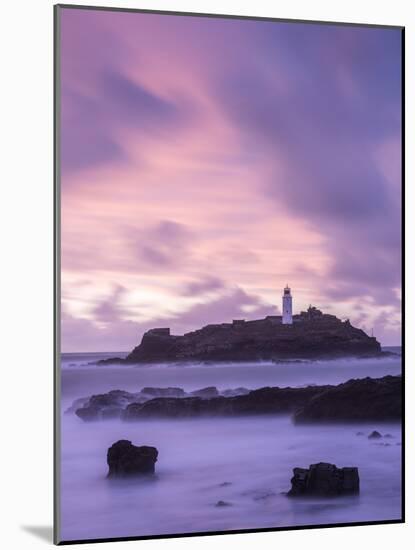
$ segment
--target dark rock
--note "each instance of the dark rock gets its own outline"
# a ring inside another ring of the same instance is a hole
[[[225,481],[225,482],[220,483],[219,485],[220,487],[224,487],[232,485],[232,482]]]
[[[100,416],[103,420],[107,419],[111,419],[118,418],[120,417],[123,411],[123,408],[118,406],[110,406],[103,408],[100,412]]]
[[[133,403],[127,406],[123,413],[123,419],[128,420],[133,420],[141,418],[160,417],[168,417],[172,418],[183,417],[212,416],[225,416],[265,414],[294,412],[299,407],[305,403],[313,396],[322,391],[322,387],[314,387],[310,388],[264,388],[252,391],[247,394],[233,397],[225,397],[221,396],[205,399],[200,397],[168,398],[156,398],[141,404]]]
[[[366,378],[356,380],[352,379],[347,382],[320,392],[309,400],[295,415],[295,423],[346,421],[350,422],[373,421],[397,421],[401,419],[402,411],[402,380],[400,376],[387,376],[378,379]]]
[[[382,436],[379,432],[375,430],[376,431],[372,431],[372,432],[368,437],[368,439],[377,439],[382,438]]]
[[[358,436],[364,436],[364,433],[360,431],[355,434]]]
[[[88,406],[90,405],[79,408],[75,412],[75,414],[80,418],[85,421],[89,421],[96,420],[100,418],[102,418],[100,412],[101,414],[100,408],[96,406]]]
[[[119,417],[129,403],[141,404],[156,397],[169,398],[179,398],[195,396],[199,396],[206,399],[219,396],[218,390],[214,387],[203,388],[188,395],[182,388],[174,387],[161,388],[153,387],[145,387],[138,393],[131,393],[121,390],[113,390],[105,394],[101,394],[80,398],[74,401],[72,405],[64,412],[69,413],[74,413],[85,421]],[[250,392],[243,388],[238,388],[234,390],[228,390],[236,395]]]
[[[126,361],[125,360],[124,358],[117,357],[113,357],[111,358],[103,359],[96,362],[89,362],[88,365],[103,365],[101,366],[109,365],[122,364]]]
[[[141,393],[148,396],[157,397],[181,397],[185,395],[184,389],[177,387],[158,388],[154,387],[146,387],[141,390]]]
[[[211,400],[203,399],[199,397],[186,397],[182,398],[156,398],[148,401],[142,404],[131,404],[124,409],[123,420],[132,420],[141,418],[162,417],[176,418],[177,417],[192,417],[213,414],[221,414],[218,406],[216,413],[214,412],[214,408],[208,405]],[[226,398],[215,398],[222,400],[225,407]]]
[[[221,392],[221,395],[225,397],[230,397],[232,396],[245,395],[252,391],[244,387],[237,387],[239,388],[231,389],[227,389]]]
[[[123,410],[128,404],[137,400],[137,395],[121,390],[113,390],[105,394],[94,395],[87,399],[83,406],[75,410],[75,414],[82,419],[86,421],[108,418],[115,418],[120,416]]]
[[[122,416],[124,420],[134,420],[142,418],[163,417],[173,418],[207,416],[229,416],[295,413],[295,422],[378,421],[400,420],[401,410],[401,376],[387,376],[380,379],[351,380],[338,386],[313,386],[297,388],[289,388],[267,387],[228,397],[221,395],[206,397],[215,393],[212,387],[199,390],[203,397],[187,394],[180,388],[144,388],[141,392],[136,394],[118,390],[85,398],[84,405],[76,410],[76,415],[86,421]],[[152,394],[163,394],[159,397],[153,397]],[[179,397],[169,397],[172,393]],[[357,436],[364,433],[357,431]]]
[[[119,440],[108,449],[107,456],[107,461],[109,468],[108,477],[126,477],[140,475],[154,474],[156,461],[159,453],[155,447],[147,446],[136,446],[127,440]]]
[[[198,397],[170,398],[156,398],[141,404],[133,403],[127,406],[123,414],[123,419],[130,420],[152,417],[167,417],[230,416],[264,414],[295,413],[295,422],[304,422],[365,421],[370,420],[387,421],[400,419],[401,405],[401,378],[388,376],[380,379],[372,379],[352,380],[338,386],[312,386],[304,388],[264,388],[251,391],[246,395],[230,397],[220,396],[208,399]]]
[[[210,398],[219,396],[219,392],[216,387],[212,386],[211,387],[201,388],[203,389],[192,391],[190,395],[195,396],[205,398]]]
[[[352,467],[337,468],[335,465],[327,463],[311,464],[308,469],[300,468],[293,468],[294,475],[291,480],[292,487],[287,496],[338,496],[348,494],[355,494],[359,493],[359,479],[358,468]]]
[[[217,507],[225,507],[232,506],[232,504],[226,501],[220,500],[214,505]]]
[[[78,409],[87,405],[89,401],[90,397],[82,397],[75,400],[70,407],[65,410],[65,414],[75,413],[77,409]]]
[[[271,316],[259,320],[231,323],[212,324],[181,336],[171,335],[169,328],[151,329],[145,333],[140,344],[123,360],[119,358],[107,359],[98,363],[135,363],[203,361],[247,361],[327,358],[345,356],[382,356],[380,343],[373,337],[368,336],[363,330],[353,327],[348,320],[344,322],[333,315],[325,314],[315,308],[294,316],[293,325],[283,325],[281,316]]]
[[[382,437],[386,438],[390,439],[395,437],[391,434],[388,433],[386,434]]]

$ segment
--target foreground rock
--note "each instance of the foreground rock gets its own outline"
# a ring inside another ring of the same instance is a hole
[[[358,468],[354,467],[349,467],[337,468],[335,465],[327,463],[311,464],[308,469],[300,468],[293,468],[294,475],[291,480],[292,486],[287,496],[336,496],[359,493],[359,479]]]
[[[400,420],[402,409],[402,382],[399,376],[387,376],[380,379],[371,379],[351,380],[338,386],[311,386],[304,388],[264,388],[252,391],[245,395],[204,399],[196,397],[188,397],[180,399],[154,399],[141,404],[135,403],[128,405],[122,414],[124,420],[134,420],[142,418],[163,417],[234,416],[243,415],[293,413],[295,422],[355,422],[375,420],[379,422]]]
[[[178,399],[170,398],[157,398],[141,403],[132,403],[126,407],[121,417],[126,420],[134,420],[157,417],[174,418],[210,416],[232,416],[264,414],[292,413],[324,389],[330,386],[301,388],[272,388],[268,387],[252,391],[245,395],[226,397],[222,396],[206,399],[199,397],[186,397]]]
[[[145,397],[121,390],[113,390],[105,394],[94,395],[89,398],[84,398],[83,405],[75,410],[75,414],[85,421],[100,419],[118,418],[128,404],[134,402],[145,401]],[[73,406],[68,409],[70,411],[73,407]]]
[[[145,396],[153,398],[154,397],[182,397],[186,395],[183,389],[178,387],[156,388],[158,387],[145,387],[139,392]]]
[[[127,440],[119,440],[108,449],[107,456],[107,461],[109,468],[108,477],[124,477],[154,474],[155,470],[155,464],[159,453],[155,447],[147,446],[136,446]]]
[[[191,393],[193,396],[205,398],[210,398],[219,396],[220,394],[217,388],[213,386],[209,387],[203,388],[202,389],[193,391]]]
[[[252,391],[244,387],[237,387],[239,388],[232,389],[228,389],[221,392],[221,395],[228,397],[240,395],[245,395]]]
[[[122,390],[113,390],[107,393],[94,395],[77,399],[72,404],[65,412],[66,414],[74,413],[84,421],[90,421],[117,418],[121,416],[127,405],[132,403],[141,404],[147,401],[157,398],[177,398],[197,396],[206,399],[221,395],[216,387],[209,387],[187,393],[182,388],[176,387],[168,387],[164,388],[154,387],[144,387],[140,392],[133,393]],[[223,396],[233,396],[250,393],[246,388],[237,388],[233,389],[224,390]]]
[[[120,417],[125,420],[138,420],[144,418],[172,418],[214,416],[232,416],[266,414],[292,413],[296,423],[317,422],[327,422],[400,421],[402,412],[402,381],[400,376],[388,376],[378,379],[367,378],[358,380],[351,380],[337,386],[311,386],[299,388],[286,388],[270,387],[249,391],[244,388],[233,390],[226,390],[217,396],[217,388],[211,387],[186,394],[181,388],[167,388],[165,393],[160,388],[147,394],[142,392],[132,393],[116,390],[105,394],[92,396],[76,411],[76,415],[86,421],[109,418]],[[169,397],[173,390],[183,397]],[[239,389],[242,393],[234,395]],[[164,396],[152,398],[152,395]]]
[[[347,422],[400,420],[402,415],[402,380],[400,376],[386,376],[379,379],[366,378],[362,379],[352,379],[347,382],[320,392],[311,399],[296,413],[294,418],[297,423],[316,422],[349,421]]]
[[[77,409],[81,408],[85,406],[89,403],[90,397],[82,397],[73,401],[72,405],[65,410],[65,414],[68,414],[75,413]]]
[[[382,355],[380,344],[374,337],[370,337],[362,330],[352,326],[349,321],[342,321],[333,315],[325,314],[311,306],[307,311],[293,317],[293,325],[283,325],[281,316],[270,316],[254,321],[235,320],[231,323],[212,324],[181,336],[171,335],[169,328],[155,328],[148,331],[143,335],[141,343],[124,359],[116,358],[103,360],[101,364],[116,363],[129,363],[133,364],[161,362],[212,361],[250,361],[311,358],[329,358],[343,356],[365,356]]]

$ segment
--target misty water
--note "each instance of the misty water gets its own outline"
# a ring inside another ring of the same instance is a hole
[[[401,428],[399,424],[294,425],[289,415],[252,416],[232,418],[169,420],[142,420],[131,423],[115,420],[86,423],[74,415],[62,413],[77,398],[116,389],[138,392],[144,386],[177,386],[189,391],[212,385],[221,390],[243,386],[250,389],[266,386],[301,386],[313,384],[337,384],[353,378],[376,377],[401,373],[401,358],[397,356],[380,359],[342,360],[306,363],[266,364],[115,366],[91,366],[86,363],[102,358],[103,354],[69,354],[62,357],[61,442],[61,539],[68,540],[280,527],[335,523],[390,520],[401,518]],[[305,467],[320,461],[359,468],[361,487],[360,496],[329,499],[294,499],[282,494],[289,489],[293,466]],[[159,452],[155,479],[119,481],[107,480],[106,452],[109,446],[120,439],[130,439],[135,445],[155,445]],[[367,436],[374,428],[393,437],[377,441],[369,440]],[[228,506],[214,506],[219,501],[224,501]]]

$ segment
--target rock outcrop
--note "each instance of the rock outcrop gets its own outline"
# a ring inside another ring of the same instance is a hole
[[[75,415],[86,421],[117,417],[127,420],[137,420],[147,418],[174,418],[212,416],[231,416],[292,413],[296,423],[384,421],[400,421],[402,413],[402,380],[400,376],[386,376],[378,379],[369,378],[354,380],[335,386],[311,386],[299,388],[289,388],[267,387],[250,391],[243,388],[236,390],[226,390],[219,395],[215,393],[216,388],[206,388],[189,393],[179,392],[184,397],[146,397],[141,391],[135,394],[118,390],[105,394],[92,396],[84,405],[76,410]],[[238,390],[243,393],[235,394]]]
[[[336,496],[359,493],[359,479],[358,468],[354,467],[349,467],[337,468],[335,465],[327,463],[311,464],[308,469],[300,468],[293,468],[294,475],[291,480],[292,486],[287,496]]]
[[[192,391],[191,393],[193,396],[205,398],[210,398],[219,396],[220,394],[217,388],[213,386],[208,387],[198,390]]]
[[[377,431],[375,430],[370,433],[372,434],[369,434],[368,439],[381,439],[382,437],[382,435]]]
[[[138,403],[132,403],[126,407],[122,415],[123,420],[134,420],[157,417],[176,418],[210,416],[232,416],[266,414],[292,413],[324,389],[330,388],[327,386],[321,387],[313,386],[304,388],[271,388],[267,387],[249,392],[248,394],[231,397],[220,396],[207,399],[199,397],[187,397],[179,399],[169,398],[161,398],[153,399],[142,404]]]
[[[178,387],[170,387],[164,388],[150,387],[146,387],[141,390],[140,394],[141,393],[148,397],[181,397],[186,395],[183,389]]]
[[[73,402],[70,407],[69,407],[65,410],[65,414],[69,414],[74,413],[79,409],[85,406],[89,403],[90,397],[83,397],[79,398],[74,401]]]
[[[108,473],[108,477],[125,477],[154,474],[155,470],[155,465],[158,455],[158,451],[155,447],[147,446],[136,446],[127,440],[119,440],[108,449],[107,456],[107,461],[109,469]]]
[[[342,356],[357,356],[378,355],[382,354],[380,345],[376,338],[368,336],[363,330],[353,327],[349,321],[342,321],[333,315],[325,314],[315,308],[293,316],[293,324],[283,326],[281,316],[269,316],[264,319],[250,321],[236,320],[231,323],[212,324],[181,336],[171,335],[169,328],[157,328],[149,330],[143,335],[141,343],[124,359],[106,359],[103,363],[129,363],[133,364],[158,362],[217,361],[249,361],[276,360],[298,358],[303,359],[330,358]]]
[[[402,409],[402,382],[400,376],[387,376],[379,379],[371,379],[351,380],[338,386],[311,386],[304,388],[264,388],[252,391],[245,395],[230,397],[221,396],[209,399],[204,399],[197,397],[188,397],[180,399],[154,399],[141,404],[133,402],[127,406],[122,414],[124,420],[134,420],[142,418],[161,417],[176,418],[180,417],[223,416],[293,413],[295,422],[299,423],[312,422],[324,422],[397,421],[401,419]]]
[[[75,410],[76,415],[86,421],[90,420],[115,418],[119,417],[124,409],[129,403],[143,401],[146,399],[138,394],[134,394],[121,390],[113,390],[105,394],[101,394],[93,395],[89,398],[84,398],[83,405]],[[68,409],[70,411],[74,405]]]
[[[346,421],[350,422],[400,420],[402,415],[402,380],[400,376],[386,376],[379,379],[368,378],[352,380],[321,392],[308,401],[295,415],[296,423],[315,422],[333,422]]]
[[[168,387],[164,388],[156,387],[144,387],[141,391],[134,393],[121,390],[112,390],[107,393],[94,395],[77,399],[72,404],[65,412],[67,414],[74,413],[84,421],[89,421],[116,418],[120,416],[128,404],[141,404],[147,401],[158,398],[179,398],[196,396],[205,399],[221,395],[216,387],[210,387],[204,388],[190,392],[185,392],[181,387]],[[235,396],[250,393],[246,388],[235,388],[222,391],[222,396]]]

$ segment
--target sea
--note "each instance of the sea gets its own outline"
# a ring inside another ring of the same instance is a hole
[[[75,399],[116,389],[136,392],[146,386],[162,387],[175,386],[190,391],[213,385],[220,390],[242,387],[253,389],[266,386],[293,387],[341,383],[353,378],[378,377],[401,374],[401,350],[396,347],[384,349],[395,354],[388,357],[305,362],[228,364],[112,365],[99,366],[92,364],[103,358],[126,355],[118,352],[62,354],[61,370],[60,473],[60,539],[73,540],[164,535],[394,520],[401,519],[401,468],[402,436],[400,423],[387,423],[295,425],[289,415],[250,416],[229,418],[169,419],[147,419],[129,423],[118,420],[87,422],[65,412]],[[361,490],[359,495],[333,498],[288,498],[293,467],[305,467],[318,462],[330,462],[339,466],[358,466]],[[119,439],[127,439],[136,445],[149,445],[157,447],[159,454],[154,478],[116,481],[107,479],[106,450]],[[374,429],[391,437],[371,441],[368,436]]]

